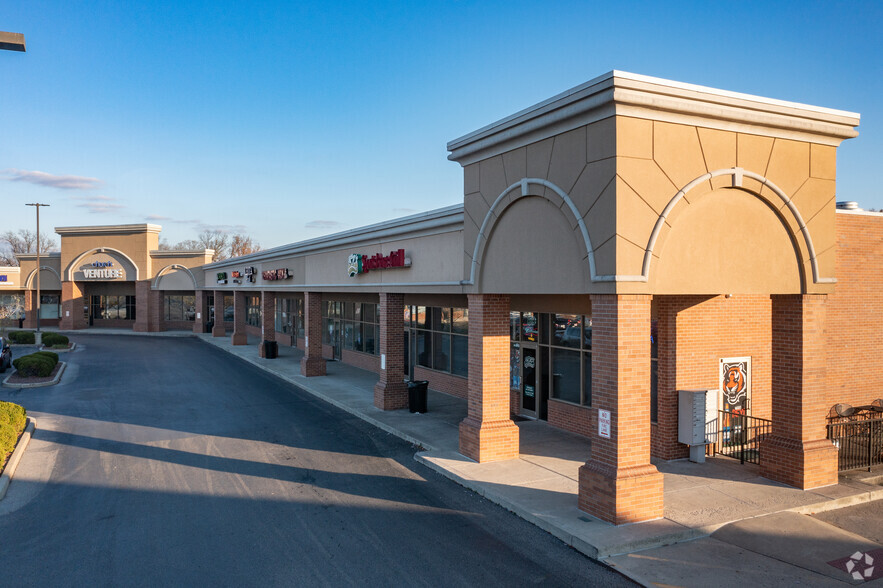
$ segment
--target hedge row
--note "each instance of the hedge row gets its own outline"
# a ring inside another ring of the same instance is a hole
[[[46,377],[50,375],[58,362],[58,354],[47,351],[40,351],[35,353],[23,356],[14,360],[13,365],[20,376],[27,377]]]
[[[44,346],[51,347],[58,345],[68,346],[69,342],[69,338],[67,336],[52,332],[48,332],[43,334],[42,338],[42,342]]]
[[[16,404],[8,402],[0,401],[0,472],[5,466],[6,460],[8,456],[14,449],[19,436],[24,429],[26,422],[26,412],[24,408]]]
[[[11,331],[8,335],[9,340],[13,343],[20,344],[35,344],[35,333],[32,331]]]

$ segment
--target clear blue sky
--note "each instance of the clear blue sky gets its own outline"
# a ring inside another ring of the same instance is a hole
[[[38,200],[52,205],[41,213],[41,227],[151,222],[163,225],[163,234],[171,243],[194,236],[203,227],[245,231],[269,247],[462,202],[462,170],[447,159],[446,142],[613,69],[861,113],[860,136],[841,145],[838,163],[838,200],[856,200],[865,208],[883,208],[883,193],[875,176],[883,160],[883,36],[883,2],[446,2],[233,2],[222,0],[149,2],[28,0],[0,4],[0,30],[25,33],[27,53],[0,51],[0,230],[34,227],[34,210],[23,205]]]

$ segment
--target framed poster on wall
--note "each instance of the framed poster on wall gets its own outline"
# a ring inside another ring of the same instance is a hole
[[[751,357],[720,358],[719,381],[722,394],[721,409],[742,414],[750,414],[751,390]]]

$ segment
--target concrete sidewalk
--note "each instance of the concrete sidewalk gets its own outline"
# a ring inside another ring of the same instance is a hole
[[[301,350],[280,346],[278,359],[259,359],[257,337],[249,338],[249,346],[233,346],[229,337],[217,338],[205,333],[198,338],[261,368],[334,405],[420,447],[415,459],[531,522],[590,557],[604,560],[636,579],[644,578],[646,562],[638,558],[613,557],[706,537],[730,523],[783,512],[802,513],[819,512],[883,498],[883,476],[862,473],[842,477],[838,485],[805,492],[760,477],[756,466],[725,458],[710,458],[704,465],[686,461],[654,462],[664,475],[664,519],[618,527],[593,518],[577,508],[578,471],[590,454],[589,440],[551,427],[541,421],[519,421],[521,457],[516,460],[479,464],[458,454],[458,427],[467,410],[465,400],[430,390],[427,414],[412,414],[406,410],[382,411],[373,406],[373,389],[378,377],[373,373],[336,362],[327,362],[327,377],[306,378],[300,375]]]

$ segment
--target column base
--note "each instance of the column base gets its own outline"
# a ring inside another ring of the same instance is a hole
[[[472,417],[468,417],[459,424],[459,449],[461,454],[480,463],[517,459],[519,455],[519,430],[512,420],[486,421],[482,422]]]
[[[311,358],[303,357],[300,364],[301,370],[301,375],[308,377],[321,376],[326,375],[326,361],[321,358]]]
[[[408,407],[409,400],[407,384],[403,381],[393,382],[378,382],[374,388],[374,406],[382,410],[395,410]]]
[[[226,336],[226,328],[222,325],[216,325],[212,329],[211,333],[213,337],[222,337]]]
[[[651,520],[663,517],[663,475],[651,464],[619,469],[590,460],[579,469],[579,508],[597,518],[617,525]]]
[[[247,345],[247,334],[244,332],[234,332],[231,337],[232,345],[236,346],[243,345]]]
[[[760,448],[760,473],[763,477],[805,490],[838,484],[838,450],[828,439],[801,441],[770,435],[762,442]]]

